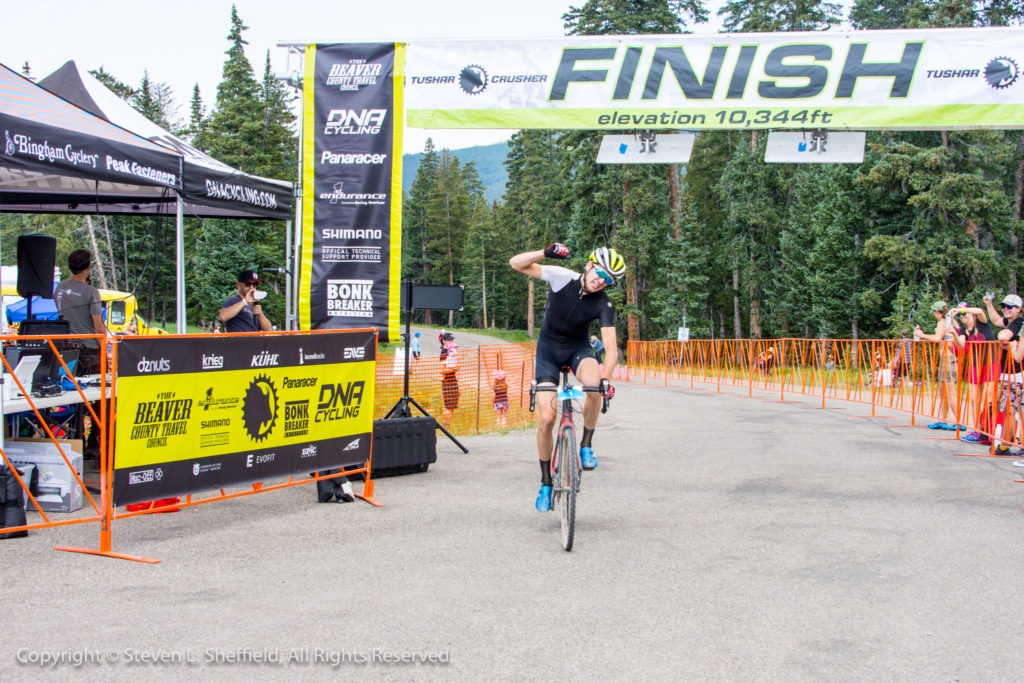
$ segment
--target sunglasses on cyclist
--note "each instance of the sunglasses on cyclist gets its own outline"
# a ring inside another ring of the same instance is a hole
[[[1003,303],[1001,303],[999,308],[1006,309],[1015,308],[1015,306]]]
[[[595,265],[594,269],[599,278],[603,280],[606,285],[612,285],[614,282],[614,278],[599,267]]]
[[[258,286],[260,283],[257,281],[249,281],[242,283],[248,286]]]

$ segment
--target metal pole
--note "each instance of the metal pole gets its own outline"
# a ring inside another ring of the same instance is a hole
[[[291,231],[292,223],[290,219],[286,223],[286,272],[285,292],[286,300],[286,317],[283,329],[287,330],[291,330],[295,329],[293,325],[293,316],[294,312],[292,294],[292,271],[293,273],[291,258]]]
[[[176,333],[181,335],[186,333],[186,312],[185,289],[184,252],[184,230],[183,226],[184,206],[181,194],[177,193],[176,229],[176,267],[177,279]]]

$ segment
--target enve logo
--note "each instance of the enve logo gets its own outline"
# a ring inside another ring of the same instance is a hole
[[[365,357],[365,347],[346,347],[344,350],[344,359],[352,359],[363,360]]]

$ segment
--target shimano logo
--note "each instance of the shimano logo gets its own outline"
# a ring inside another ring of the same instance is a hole
[[[345,347],[343,355],[344,359],[352,359],[363,360],[365,356],[365,347]]]
[[[129,485],[141,484],[142,483],[153,482],[155,479],[155,472],[152,468],[147,470],[145,470],[129,473]]]
[[[359,447],[360,439],[361,438],[357,438],[346,446],[342,451],[348,451],[357,449]]]
[[[168,372],[171,368],[171,364],[169,360],[161,357],[159,360],[149,360],[143,357],[137,365],[137,370],[139,373]]]
[[[314,444],[312,444],[303,448],[299,457],[302,458],[315,457],[317,454],[317,446]]]
[[[202,354],[202,369],[218,369],[223,368],[224,362],[223,356],[210,355]]]
[[[259,354],[252,357],[250,367],[262,367],[275,366],[279,365],[279,354],[272,354],[266,351],[264,351]]]

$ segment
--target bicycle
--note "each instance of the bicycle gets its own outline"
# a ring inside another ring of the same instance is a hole
[[[554,386],[537,386],[535,379],[531,384],[530,395],[530,412],[534,412],[537,392],[557,392],[556,400],[561,402],[561,417],[550,463],[552,483],[552,509],[557,506],[560,513],[562,546],[565,551],[570,551],[573,545],[575,528],[576,497],[580,490],[581,468],[580,456],[576,444],[576,436],[573,415],[575,409],[574,400],[582,400],[585,392],[598,392],[602,394],[602,413],[607,412],[609,401],[604,395],[607,391],[607,380],[603,379],[598,387],[575,386],[569,383],[569,368],[563,367],[561,371],[561,390]]]

